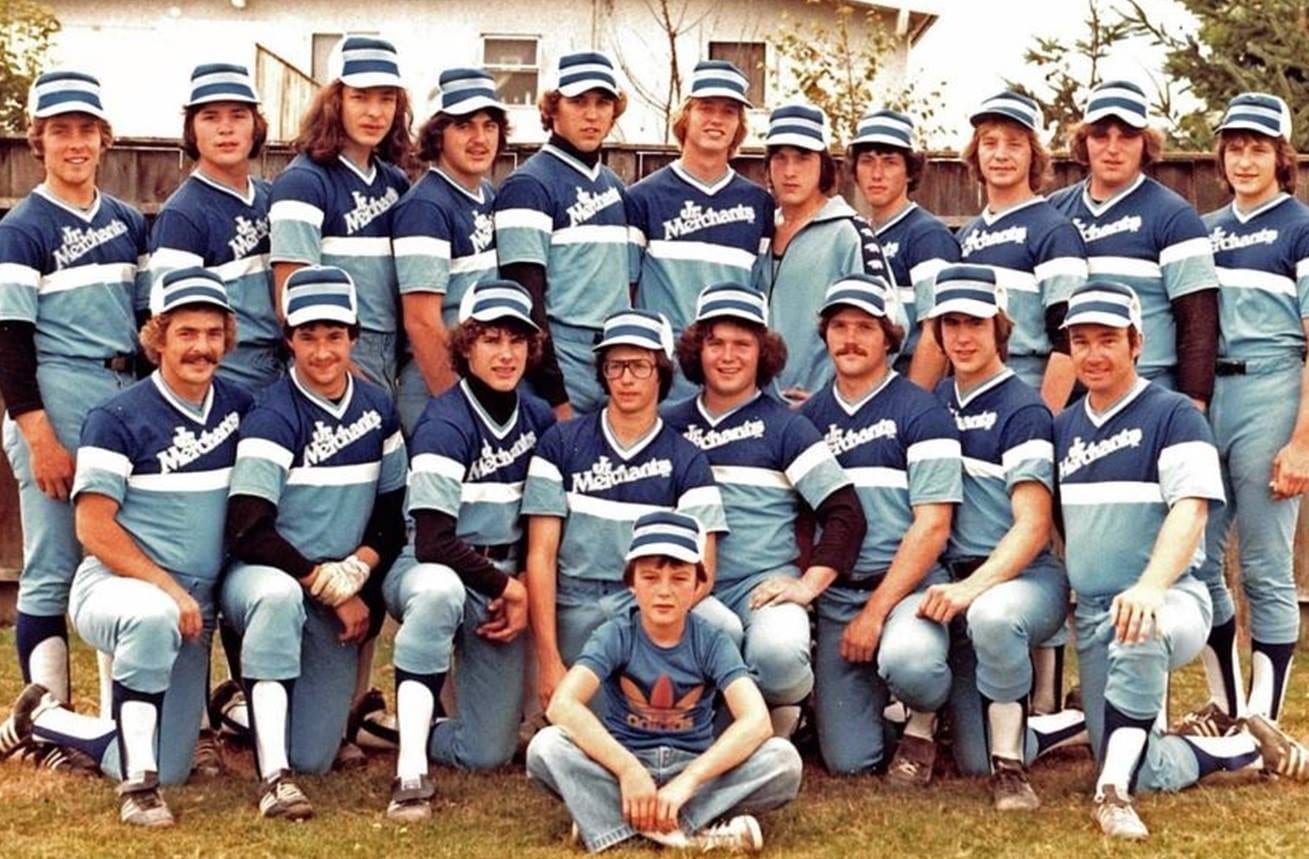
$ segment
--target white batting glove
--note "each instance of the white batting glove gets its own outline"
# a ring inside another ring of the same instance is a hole
[[[350,595],[353,596],[359,592],[367,581],[371,573],[371,567],[355,555],[352,554],[340,562],[341,567],[349,575],[351,587]]]
[[[327,562],[319,566],[320,570],[311,590],[313,596],[328,606],[335,608],[356,595],[368,578],[370,571],[368,565],[353,555],[340,561]]]
[[[341,575],[339,561],[327,561],[319,564],[317,573],[310,589],[310,595],[324,604],[334,607],[345,599],[336,600],[336,581]]]

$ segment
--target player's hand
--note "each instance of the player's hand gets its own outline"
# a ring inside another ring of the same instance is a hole
[[[489,640],[505,643],[511,642],[526,629],[528,622],[527,593],[524,585],[519,579],[511,577],[500,597],[490,602],[487,609],[492,618],[476,628],[477,634]]]
[[[539,698],[542,709],[548,709],[553,693],[568,671],[560,659],[556,656],[551,661],[538,661],[538,674],[537,681]]]
[[[871,615],[867,610],[863,610],[845,627],[840,644],[840,655],[848,662],[864,663],[872,661],[876,653],[882,632],[884,621]]]
[[[370,620],[369,609],[360,597],[354,596],[332,609],[344,628],[338,638],[341,643],[361,642],[367,634]]]
[[[966,611],[981,592],[966,579],[955,583],[931,585],[926,591],[917,611],[917,616],[947,625],[957,616]]]
[[[1273,461],[1270,488],[1274,497],[1280,501],[1298,496],[1309,490],[1309,445],[1305,445],[1292,440],[1279,450]]]
[[[40,491],[47,496],[62,501],[68,501],[75,471],[75,462],[73,457],[59,441],[47,420],[43,419],[33,433],[23,433],[29,449],[30,467],[33,479]]]
[[[1138,582],[1114,597],[1110,610],[1110,618],[1114,626],[1116,640],[1125,644],[1137,644],[1148,640],[1157,631],[1158,615],[1164,604],[1165,590],[1154,585]]]
[[[654,831],[657,818],[657,790],[651,775],[638,763],[634,762],[621,773],[619,782],[623,817],[633,828],[642,831]]]
[[[675,831],[680,828],[679,816],[680,810],[695,793],[696,787],[683,773],[671,780],[657,791],[655,830],[664,833]]]
[[[199,605],[189,592],[178,586],[170,595],[177,605],[179,612],[178,626],[179,632],[184,639],[193,639],[200,635],[203,629],[203,616]]]
[[[806,389],[796,386],[792,386],[781,391],[781,395],[789,406],[793,409],[797,409],[807,401],[811,395]]]
[[[774,576],[765,580],[752,591],[749,600],[749,606],[753,611],[767,606],[793,603],[806,608],[818,595],[812,586],[802,579],[788,576]]]

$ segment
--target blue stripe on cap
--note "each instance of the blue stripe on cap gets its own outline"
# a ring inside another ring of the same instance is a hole
[[[633,525],[633,535],[625,560],[629,562],[641,557],[668,556],[687,563],[698,563],[702,558],[702,540],[699,522],[692,516],[671,511],[656,511],[640,516]]]
[[[614,64],[608,56],[600,52],[579,52],[560,56],[557,79],[557,88],[564,96],[573,97],[592,89],[600,89],[618,95],[617,76]]]
[[[196,66],[192,73],[190,84],[190,96],[185,106],[190,107],[198,104],[220,101],[233,101],[257,104],[259,100],[253,81],[247,68],[242,65],[226,63],[208,63]]]
[[[859,119],[855,138],[851,141],[852,145],[863,144],[882,144],[912,150],[913,146],[912,138],[914,126],[912,118],[907,114],[888,109],[867,112]]]
[[[466,291],[460,305],[458,317],[461,322],[470,319],[490,323],[505,319],[514,319],[537,331],[540,327],[531,319],[532,301],[530,293],[517,282],[505,279],[493,278],[477,282]]]
[[[1229,101],[1226,112],[1217,130],[1248,130],[1272,137],[1283,137],[1289,140],[1292,134],[1292,117],[1285,101],[1271,94],[1256,92],[1246,92],[1238,95]]]
[[[351,277],[344,270],[331,266],[306,266],[296,270],[286,279],[283,304],[286,308],[286,325],[293,327],[312,322],[333,321],[348,325],[358,325],[356,288]]]
[[[1113,281],[1093,279],[1075,289],[1069,298],[1067,313],[1061,327],[1065,328],[1079,324],[1100,324],[1115,327],[1135,327],[1139,333],[1142,329],[1141,308],[1138,296],[1129,286]]]
[[[600,341],[593,346],[593,352],[598,352],[614,345],[631,345],[664,352],[671,360],[673,353],[673,344],[671,327],[663,315],[655,312],[634,309],[614,313],[605,320]]]
[[[1131,81],[1117,80],[1104,82],[1093,89],[1088,99],[1083,119],[1089,124],[1111,116],[1115,117],[1135,128],[1144,128],[1148,122],[1148,100],[1143,89]]]
[[[1039,105],[1031,98],[1012,91],[1005,91],[984,100],[970,117],[970,123],[975,126],[988,118],[1000,117],[1012,120],[1035,132],[1039,132],[1044,121]]]
[[[827,149],[827,117],[821,109],[809,105],[799,104],[781,106],[770,114],[768,131],[765,140],[765,145],[770,147],[787,145],[815,151],[821,151]]]
[[[103,107],[99,80],[88,73],[72,70],[57,70],[40,74],[32,85],[29,95],[28,108],[34,119],[75,112],[86,113],[102,119],[108,119]]]
[[[825,293],[820,315],[841,306],[853,306],[875,316],[883,317],[888,316],[887,307],[888,299],[894,300],[891,287],[888,281],[878,275],[856,274],[840,278],[830,285]]]
[[[953,312],[984,318],[994,316],[997,311],[1007,311],[1007,294],[996,278],[994,270],[986,266],[962,264],[944,266],[934,278],[934,303],[926,318],[935,318]]]
[[[731,317],[762,326],[767,326],[767,299],[764,293],[752,287],[733,282],[726,282],[708,286],[698,295],[695,321],[701,321],[724,317]]]
[[[703,60],[697,63],[692,74],[691,98],[723,97],[737,101],[749,107],[750,103],[746,96],[749,84],[747,76],[733,63],[723,60]]]
[[[440,95],[437,111],[452,115],[465,115],[487,108],[497,108],[503,111],[505,107],[498,99],[493,76],[483,69],[477,68],[451,68],[440,73],[438,84]]]
[[[166,272],[151,292],[150,309],[153,314],[168,312],[189,304],[211,304],[230,312],[232,308],[229,302],[225,284],[217,274],[203,267],[193,266]]]
[[[397,52],[392,42],[374,37],[351,35],[345,37],[338,47],[339,72],[336,77],[347,85],[358,88],[381,86],[402,86]]]

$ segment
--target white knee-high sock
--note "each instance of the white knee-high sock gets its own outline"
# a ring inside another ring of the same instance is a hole
[[[904,736],[911,736],[930,741],[934,741],[937,714],[933,712],[923,712],[911,710],[904,731]]]
[[[1010,702],[998,702],[986,700],[985,705],[991,756],[1022,763],[1024,759],[1023,753],[1025,718],[1023,703],[1018,701]]]
[[[288,689],[284,681],[258,680],[250,684],[250,707],[253,720],[260,779],[266,779],[281,770],[289,769],[287,750],[287,721],[289,705]]]
[[[68,670],[68,644],[66,639],[58,636],[48,636],[33,648],[28,661],[28,667],[33,682],[43,685],[52,695],[65,704],[70,703],[70,696]]]
[[[112,654],[97,650],[97,658],[99,693],[100,714],[103,719],[113,719],[113,679],[112,674],[113,658]]]
[[[129,699],[119,703],[118,729],[124,757],[122,770],[129,781],[140,779],[147,772],[158,772],[156,755],[156,733],[158,722],[158,707],[150,702],[138,699]]]
[[[1064,710],[1057,713],[1045,715],[1033,715],[1028,720],[1028,727],[1036,734],[1037,745],[1036,758],[1059,748],[1089,744],[1089,735],[1084,714],[1078,710]]]
[[[435,696],[429,686],[417,680],[405,679],[397,684],[396,697],[397,720],[399,735],[399,749],[397,757],[397,776],[402,782],[415,780],[428,773],[428,744],[435,704]]]

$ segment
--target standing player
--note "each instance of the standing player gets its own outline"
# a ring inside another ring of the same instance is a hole
[[[725,849],[758,852],[764,841],[753,812],[771,810],[793,800],[800,787],[802,761],[788,740],[770,737],[765,703],[731,640],[691,612],[705,577],[700,526],[693,517],[669,512],[647,513],[636,521],[622,580],[630,588],[638,610],[613,618],[596,632],[548,705],[550,725],[533,738],[526,757],[529,775],[566,803],[580,841],[595,853],[639,835],[665,846],[696,850]],[[721,694],[733,720],[719,735],[714,729],[714,705]],[[606,704],[602,721],[586,705],[603,687]]]
[[[851,483],[810,422],[764,391],[787,360],[781,337],[767,329],[767,300],[757,289],[727,282],[705,288],[699,296],[694,323],[682,334],[677,351],[683,374],[691,383],[702,385],[699,395],[673,405],[663,414],[670,427],[705,452],[722,494],[729,531],[717,543],[714,595],[739,617],[745,631],[743,654],[772,713],[778,735],[789,735],[799,717],[799,704],[813,688],[807,606],[833,579],[849,573],[864,535],[863,511]],[[822,530],[807,568],[801,574],[795,522],[803,505],[814,511]]]
[[[224,64],[197,65],[192,75],[190,96],[184,108],[183,147],[197,168],[169,198],[154,221],[150,237],[152,279],[171,269],[203,265],[225,281],[238,319],[238,344],[219,369],[220,375],[256,391],[280,377],[284,370],[277,350],[281,332],[274,305],[272,273],[269,262],[269,228],[270,182],[250,177],[252,159],[258,156],[267,135],[267,123],[259,110],[259,99],[248,71],[244,66]]]
[[[1309,485],[1309,379],[1304,364],[1309,312],[1309,208],[1294,198],[1297,172],[1289,109],[1280,98],[1260,93],[1245,93],[1232,100],[1218,129],[1217,168],[1235,199],[1229,206],[1204,216],[1218,265],[1222,332],[1211,420],[1224,472],[1228,506],[1210,519],[1206,537],[1206,557],[1199,576],[1209,587],[1215,618],[1203,658],[1213,698],[1202,710],[1185,718],[1179,730],[1214,735],[1232,730],[1234,719],[1247,711],[1279,719],[1301,624],[1291,557],[1301,495]],[[1248,604],[1252,651],[1250,695],[1246,702],[1237,659],[1235,611],[1224,578],[1225,548],[1234,524],[1239,537],[1241,585]]]
[[[1059,326],[1069,293],[1087,277],[1085,246],[1075,226],[1038,194],[1049,173],[1050,155],[1038,137],[1043,121],[1039,106],[1031,99],[1010,91],[986,99],[970,118],[974,131],[962,157],[986,194],[986,209],[958,233],[963,262],[991,267],[1008,296],[1008,312],[1015,326],[1009,344],[1008,364],[1021,379],[1039,391],[1043,400],[1056,413],[1066,404],[1074,382]]]
[[[894,368],[920,386],[930,391],[945,372],[945,358],[938,343],[921,337],[923,316],[932,308],[932,279],[941,268],[959,260],[959,246],[947,226],[908,198],[920,182],[926,163],[926,154],[915,150],[913,142],[913,119],[905,114],[885,109],[872,111],[861,117],[847,157],[856,183],[872,211],[872,222],[882,251],[899,288],[900,304],[905,310],[909,331]]]
[[[38,684],[29,685],[18,699],[11,720],[22,738],[69,747],[118,781],[122,822],[149,827],[171,826],[174,818],[159,792],[159,784],[179,784],[188,778],[203,714],[217,585],[224,559],[222,524],[240,423],[251,402],[244,388],[214,377],[216,367],[235,341],[235,321],[223,281],[206,269],[190,268],[166,273],[151,298],[153,315],[140,332],[142,347],[159,370],[91,411],[83,427],[74,491],[78,535],[87,551],[73,584],[69,610],[79,634],[97,650],[113,655],[112,720],[76,715]]]
[[[645,311],[622,311],[606,319],[601,340],[595,347],[597,380],[610,397],[605,408],[552,427],[542,435],[528,470],[521,511],[530,518],[526,575],[541,702],[543,708],[592,633],[607,619],[627,613],[633,603],[630,591],[618,577],[613,562],[631,539],[633,522],[650,509],[674,510],[696,517],[706,530],[705,564],[709,577],[697,590],[697,610],[740,639],[741,631],[738,620],[713,597],[715,535],[727,532],[721,496],[706,457],[659,418],[658,405],[670,389],[674,372],[672,335],[666,319]]]
[[[419,157],[432,166],[399,202],[392,215],[392,241],[409,357],[400,370],[397,405],[405,432],[411,435],[429,397],[443,393],[457,382],[446,347],[449,329],[457,323],[460,303],[469,286],[497,272],[492,214],[495,192],[487,177],[505,145],[509,128],[505,108],[496,97],[494,79],[484,69],[454,68],[440,73],[438,107],[418,133]]]
[[[82,557],[69,498],[74,476],[74,451],[88,410],[133,383],[133,358],[137,348],[133,309],[143,309],[149,293],[144,270],[147,236],[146,222],[136,210],[97,190],[97,166],[113,139],[96,78],[82,72],[60,71],[40,74],[31,91],[28,141],[45,174],[43,182],[0,221],[0,394],[4,401],[3,444],[18,485],[24,548],[23,570],[18,589],[16,635],[19,664],[24,681],[43,684],[62,702],[70,701],[66,615],[72,578]],[[17,747],[11,726],[0,724],[0,759]]]
[[[484,769],[507,764],[516,749],[523,698],[526,644],[520,634],[527,626],[527,593],[520,579],[522,531],[519,509],[530,458],[539,437],[555,422],[547,403],[518,388],[525,372],[540,356],[543,336],[531,318],[530,295],[515,282],[491,279],[469,286],[449,338],[450,364],[462,378],[452,390],[430,400],[412,436],[412,462],[408,510],[414,522],[413,538],[387,577],[383,590],[389,610],[400,624],[395,640],[396,701],[400,744],[388,818],[403,821],[427,819],[434,790],[428,775],[428,760],[469,769]],[[456,683],[458,718],[431,722],[454,649],[460,654]]]
[[[962,500],[960,446],[951,416],[933,397],[890,369],[890,357],[901,343],[904,330],[892,322],[896,288],[878,276],[854,276],[838,280],[827,289],[818,325],[836,371],[836,381],[807,401],[802,409],[856,485],[868,527],[852,572],[833,581],[817,600],[816,693],[819,746],[828,769],[840,773],[866,773],[882,765],[885,746],[883,715],[890,691],[911,713],[888,771],[888,779],[898,786],[927,785],[935,757],[936,712],[949,698],[952,678],[948,664],[949,632],[944,625],[916,616],[927,586],[948,581],[939,559],[950,534],[953,506]]]
[[[1068,145],[1076,161],[1089,167],[1089,177],[1050,196],[1050,203],[1075,223],[1085,243],[1089,273],[1131,286],[1142,301],[1145,346],[1137,372],[1143,377],[1185,393],[1203,410],[1213,393],[1213,365],[1218,343],[1218,310],[1217,279],[1204,226],[1188,201],[1141,171],[1160,156],[1163,134],[1148,126],[1146,96],[1139,86],[1123,80],[1101,83],[1090,94],[1083,120],[1074,129]]]
[[[390,42],[372,37],[347,35],[332,53],[333,80],[318,92],[303,119],[295,144],[298,154],[273,184],[271,210],[271,257],[279,297],[291,272],[306,265],[330,265],[346,270],[358,289],[360,331],[351,362],[371,381],[393,394],[395,386],[398,321],[396,271],[391,245],[391,210],[410,186],[403,170],[411,159],[412,144],[408,133],[412,120],[408,98],[401,81],[395,48]]]
[[[1054,431],[1060,502],[1070,584],[1075,594],[1079,673],[1089,731],[1099,766],[1093,815],[1107,836],[1137,840],[1149,836],[1131,801],[1134,790],[1176,791],[1213,772],[1259,766],[1301,780],[1309,776],[1309,753],[1261,716],[1250,716],[1249,731],[1226,737],[1193,737],[1159,733],[1154,726],[1165,700],[1168,674],[1199,656],[1212,616],[1207,588],[1191,574],[1204,555],[1202,541],[1208,509],[1224,502],[1217,452],[1204,418],[1186,397],[1138,377],[1133,366],[1142,349],[1140,302],[1128,286],[1094,278],[1071,295],[1066,318],[1073,366],[1088,395],[1055,418]]]
[[[976,685],[959,693],[972,699],[981,694],[981,720],[969,720],[976,707],[953,707],[956,751],[968,771],[979,770],[978,761],[963,757],[981,744],[989,755],[979,769],[990,772],[993,801],[998,810],[1034,809],[1040,804],[1024,769],[1028,700],[1032,684],[1031,649],[1058,631],[1066,615],[1068,588],[1063,566],[1050,551],[1054,478],[1051,414],[1034,390],[1004,365],[1002,355],[1013,326],[1006,313],[1006,296],[990,268],[952,264],[936,276],[934,305],[924,315],[950,362],[953,378],[940,382],[935,396],[953,414],[963,453],[963,501],[956,511],[945,556],[953,582],[929,586],[918,610],[920,616],[947,625],[957,618],[967,618],[967,633],[976,656]]]
[[[342,269],[312,266],[293,271],[285,287],[286,341],[294,362],[288,376],[268,388],[243,422],[225,524],[234,561],[220,589],[223,614],[241,638],[240,671],[248,701],[261,789],[258,807],[262,816],[301,819],[312,816],[312,805],[291,778],[291,771],[317,773],[330,769],[347,722],[354,687],[359,643],[369,637],[371,612],[380,613],[380,569],[385,570],[404,543],[403,504],[406,469],[405,449],[394,407],[384,390],[348,372],[359,323],[354,283]]]
[[[599,161],[603,142],[627,107],[627,97],[618,87],[613,60],[599,52],[565,54],[560,58],[556,86],[542,94],[538,103],[542,125],[551,134],[547,144],[505,180],[496,199],[494,219],[500,274],[525,286],[532,295],[534,320],[549,335],[541,364],[530,380],[537,393],[549,402],[561,418],[598,410],[605,402],[597,382],[591,347],[608,316],[630,305],[629,238],[622,181]]]
[[[780,213],[762,283],[771,307],[770,327],[781,335],[787,347],[789,360],[774,382],[781,396],[791,404],[799,404],[829,383],[833,373],[814,325],[823,299],[822,286],[850,274],[874,274],[890,279],[891,275],[872,228],[836,191],[837,165],[828,151],[827,117],[822,110],[806,105],[788,105],[771,112],[766,142],[769,184]]]
[[[636,307],[665,314],[677,338],[695,317],[696,296],[705,285],[722,282],[758,284],[773,228],[773,201],[767,191],[732,170],[729,161],[746,135],[747,78],[736,66],[726,61],[708,60],[697,63],[692,78],[691,92],[674,117],[673,132],[681,146],[680,158],[632,186],[628,192],[628,218],[633,237],[636,261],[632,269]],[[678,400],[694,395],[695,387],[680,377],[675,380],[672,398]]]

